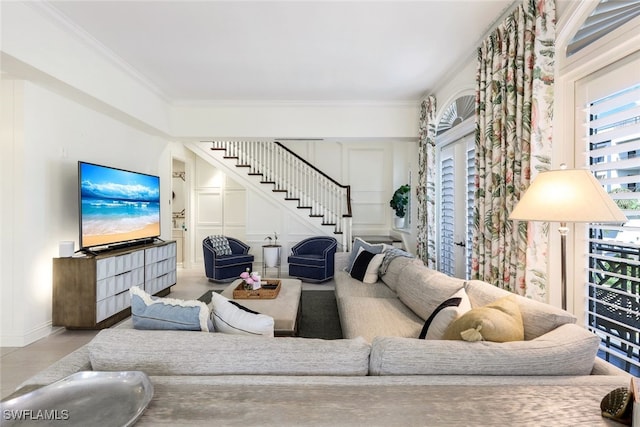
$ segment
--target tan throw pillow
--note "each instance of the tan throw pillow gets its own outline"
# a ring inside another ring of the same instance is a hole
[[[499,299],[485,306],[473,309],[469,311],[453,322],[445,332],[443,339],[448,340],[483,341],[501,342],[516,341],[520,341],[524,339],[524,330],[522,318],[515,296],[511,295]]]

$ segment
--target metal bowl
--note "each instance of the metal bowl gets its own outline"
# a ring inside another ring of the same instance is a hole
[[[138,420],[153,397],[153,387],[147,375],[139,371],[108,372],[87,371],[74,374],[61,380],[12,399],[0,403],[2,426],[21,425],[48,426],[52,425],[79,426],[101,425],[101,427],[112,426],[131,426]]]

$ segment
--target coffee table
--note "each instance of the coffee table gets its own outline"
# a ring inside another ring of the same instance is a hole
[[[272,299],[233,299],[233,291],[241,281],[241,279],[237,279],[220,294],[246,307],[262,314],[268,315],[274,318],[274,336],[297,336],[300,313],[300,304],[302,285],[300,280],[296,279],[276,279],[281,281],[281,288],[277,297]]]

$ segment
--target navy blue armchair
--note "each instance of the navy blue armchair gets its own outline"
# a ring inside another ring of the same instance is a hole
[[[244,243],[237,239],[229,237],[226,238],[232,253],[221,255],[215,251],[221,252],[218,246],[219,238],[215,243],[209,236],[203,240],[203,248],[205,268],[205,273],[209,280],[219,282],[229,282],[239,278],[240,274],[244,272],[248,269],[252,272],[253,255],[248,254],[250,247]]]
[[[311,237],[298,243],[291,248],[292,254],[288,257],[289,271],[289,275],[300,279],[304,281],[320,283],[331,279],[334,275],[334,258],[337,248],[337,242],[335,238],[329,237]]]

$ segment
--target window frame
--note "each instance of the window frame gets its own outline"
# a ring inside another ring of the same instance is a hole
[[[563,162],[568,168],[584,167],[588,164],[585,157],[586,149],[580,150],[587,138],[588,132],[583,123],[578,123],[582,119],[580,107],[576,103],[576,91],[578,82],[625,58],[640,53],[640,18],[636,18],[620,27],[571,56],[565,55],[567,45],[598,3],[587,2],[571,3],[558,21],[556,32],[556,71],[554,89],[554,114],[552,156],[551,169],[558,169]],[[567,244],[567,292],[568,310],[578,318],[578,324],[584,325],[585,303],[584,279],[587,264],[586,249],[586,240],[588,236],[588,226],[570,223]],[[557,223],[549,223],[548,278],[560,277],[560,242]],[[561,289],[557,281],[550,280],[548,286],[548,302],[557,307],[561,307]]]

